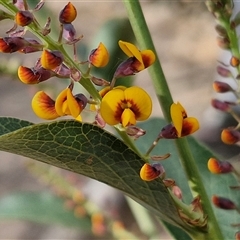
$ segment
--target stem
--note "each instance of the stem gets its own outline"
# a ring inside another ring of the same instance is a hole
[[[223,236],[219,227],[218,223],[216,219],[209,199],[198,169],[196,165],[192,154],[190,150],[186,139],[177,139],[176,144],[180,158],[180,160],[189,180],[190,186],[194,195],[200,195],[201,197],[204,213],[208,215],[208,227],[209,231],[205,234],[204,239],[223,239]],[[142,11],[140,4],[138,0],[132,1],[127,0],[123,0],[128,13],[129,19],[131,24],[137,40],[139,44],[142,49],[151,49],[156,52],[153,42]],[[156,57],[156,61],[154,65],[149,70],[158,99],[162,108],[163,113],[167,121],[171,121],[169,110],[170,106],[172,103],[172,97],[170,92],[163,72],[158,57]],[[200,232],[192,232],[191,235],[195,235],[194,238],[200,237],[203,234]]]

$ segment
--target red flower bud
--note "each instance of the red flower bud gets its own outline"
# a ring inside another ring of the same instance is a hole
[[[230,85],[224,82],[218,81],[214,81],[213,85],[213,89],[217,92],[220,93],[224,93],[230,91],[232,91],[233,90]]]
[[[159,177],[164,177],[165,173],[165,171],[163,167],[160,163],[156,163],[152,164],[145,163],[141,169],[140,172],[140,176],[142,180],[147,181],[151,181]]]
[[[23,27],[28,25],[32,22],[34,18],[32,13],[28,11],[20,11],[18,12],[17,12],[15,16],[15,20],[16,24]]]
[[[69,2],[60,13],[59,17],[59,21],[64,24],[66,23],[70,23],[74,21],[77,15],[77,11],[73,4],[70,2]]]
[[[25,39],[21,37],[3,37],[5,38],[0,38],[0,52],[7,53],[12,53],[20,50],[26,46],[30,45],[29,44],[29,42]]]
[[[231,71],[226,68],[225,68],[221,66],[217,66],[217,71],[220,76],[225,77],[231,77],[232,76]]]
[[[236,205],[230,200],[226,198],[217,196],[215,195],[212,196],[212,201],[215,206],[222,209],[228,210],[232,210],[237,209]]]
[[[226,112],[230,110],[230,103],[223,101],[218,100],[216,99],[212,99],[211,103],[213,107],[219,110],[224,111]]]
[[[221,134],[221,140],[226,144],[231,145],[237,143],[239,140],[240,142],[240,135],[239,131],[238,131],[231,127],[224,129]]]
[[[178,138],[177,130],[176,129],[172,124],[169,124],[167,125],[163,128],[162,129],[159,135],[164,138],[169,139],[174,139]]]
[[[220,161],[214,158],[210,158],[208,161],[208,168],[210,172],[216,174],[229,173],[233,171],[233,168],[231,164],[227,161]]]
[[[235,67],[239,66],[240,62],[239,58],[232,56],[234,57],[231,57],[230,61],[230,65],[233,67]]]

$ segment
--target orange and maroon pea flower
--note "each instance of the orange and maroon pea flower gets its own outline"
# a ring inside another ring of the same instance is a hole
[[[151,181],[160,177],[160,178],[164,178],[165,176],[165,171],[163,167],[160,163],[152,163],[154,164],[145,163],[142,167],[140,171],[140,176],[142,180],[147,181]]]
[[[237,207],[234,202],[227,198],[222,197],[214,195],[212,197],[212,201],[215,206],[222,209],[229,210],[237,210]]]
[[[225,144],[232,145],[240,141],[240,132],[234,128],[232,127],[228,127],[230,128],[223,129],[221,133],[221,139]]]
[[[15,16],[15,20],[16,24],[23,27],[28,25],[33,22],[34,18],[33,14],[29,11],[28,10],[25,10],[17,12]]]
[[[220,161],[214,158],[210,158],[208,161],[208,168],[210,172],[216,174],[220,174],[229,173],[233,171],[233,166],[227,161]]]
[[[61,10],[61,11],[59,15],[59,21],[63,24],[70,23],[74,21],[77,15],[77,11],[74,5],[70,2]]]
[[[97,48],[92,50],[89,55],[88,60],[89,63],[96,67],[104,67],[108,64],[109,60],[109,54],[107,49],[103,43],[101,41]]]
[[[152,111],[152,102],[150,97],[141,87],[133,86],[128,88],[121,86],[119,86],[109,91],[109,90],[105,94],[102,99],[100,106],[100,113],[105,122],[110,125],[115,125],[121,123],[124,127],[136,124],[136,121],[143,121],[149,118]],[[105,88],[109,89],[109,87]]]
[[[68,115],[72,116],[77,120],[81,121],[81,116],[79,115],[81,112],[85,107],[87,103],[87,98],[82,94],[78,94],[74,96],[73,97],[72,90],[72,89],[68,87],[69,88],[65,89],[60,93],[55,101],[44,92],[40,91],[36,93],[32,100],[32,106],[33,110],[37,116],[44,119],[49,120],[55,119],[62,116]]]
[[[44,81],[49,79],[50,78],[57,75],[56,74],[56,73],[50,70],[47,70],[43,68],[42,67],[37,69],[33,68],[23,67],[25,66],[20,66],[18,69],[18,76],[21,81],[26,84],[36,84]]]
[[[193,117],[188,117],[186,112],[182,105],[178,102],[176,104],[174,103],[171,105],[170,112],[172,120],[172,124],[169,124],[162,129],[159,135],[164,138],[171,139],[173,139],[183,137],[191,134],[195,132],[199,129],[199,123],[197,119]]]
[[[12,53],[18,51],[19,51],[25,47],[31,45],[25,38],[19,37],[3,37],[5,38],[0,38],[0,52],[7,53]]]
[[[155,62],[155,54],[150,50],[146,50],[140,51],[136,46],[131,43],[119,40],[119,45],[122,50],[129,58],[121,64],[119,66],[116,71],[114,75],[115,78],[131,75],[132,75],[143,70],[151,65]]]
[[[42,53],[40,61],[43,68],[50,70],[53,70],[62,64],[64,58],[61,52],[56,50],[53,51],[49,50],[44,50]]]

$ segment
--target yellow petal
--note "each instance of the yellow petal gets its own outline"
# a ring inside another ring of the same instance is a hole
[[[74,119],[81,122],[82,122],[82,118],[81,115],[79,115]]]
[[[71,89],[68,88],[67,93],[67,102],[68,108],[70,112],[71,115],[75,118],[77,118],[79,115],[81,111],[81,109],[77,101],[74,97],[72,93]]]
[[[181,136],[183,121],[183,116],[182,112],[184,109],[180,103],[174,104],[176,103],[173,103],[170,108],[170,112],[173,124],[175,127],[177,131],[178,135],[179,138]]]
[[[108,64],[109,60],[109,54],[105,46],[101,41],[97,49],[94,49],[90,54],[89,58],[89,62],[96,67],[104,67]]]
[[[39,83],[39,80],[41,76],[38,72],[34,73],[32,70],[32,69],[22,66],[19,66],[18,71],[18,76],[21,81],[26,84],[34,84]]]
[[[134,125],[136,124],[136,120],[135,115],[129,108],[128,108],[124,109],[124,110],[121,116],[121,122],[124,128],[125,127],[130,125]]]
[[[33,110],[38,117],[48,120],[56,119],[59,116],[55,109],[55,103],[45,92],[41,91],[40,91],[36,93],[32,100],[32,106]]]
[[[143,63],[142,56],[140,52],[136,46],[128,42],[122,41],[121,40],[118,42],[120,47],[125,54],[129,57],[134,57],[142,64],[140,65],[144,65]]]
[[[154,63],[156,58],[154,53],[152,52],[154,51],[149,50],[145,50],[141,52],[143,62],[144,66],[144,68],[146,68],[153,64]]]
[[[61,52],[57,51],[44,50],[42,53],[40,61],[43,68],[50,70],[52,70],[59,66],[60,66],[63,61],[63,57]]]
[[[125,97],[125,99],[129,108],[134,112],[136,119],[136,120],[141,121],[148,119],[151,114],[152,110],[152,102],[150,96],[141,88],[136,86],[132,86],[132,87],[125,89],[124,93]]]
[[[140,176],[142,180],[147,181],[151,181],[159,177],[160,176],[160,172],[158,171],[153,167],[150,164],[146,163],[142,166],[142,167],[140,171]]]
[[[116,88],[106,93],[102,100],[102,101],[100,105],[100,113],[103,119],[107,124],[111,125],[115,125],[121,122],[121,116],[122,115],[123,109],[121,105],[124,101],[124,94],[123,90],[119,89]]]
[[[61,91],[56,100],[55,105],[56,112],[57,112],[59,116],[64,116],[65,114],[63,110],[63,104],[67,99],[67,92],[69,88],[64,89],[63,91]]]
[[[199,129],[199,123],[197,119],[193,117],[186,117],[188,118],[184,118],[183,121],[181,135],[181,137],[189,135],[195,132]]]

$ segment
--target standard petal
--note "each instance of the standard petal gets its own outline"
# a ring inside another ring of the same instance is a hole
[[[21,81],[26,84],[36,84],[40,82],[41,74],[37,72],[35,72],[30,68],[22,66],[19,66],[18,71],[18,76]]]
[[[120,47],[125,54],[129,57],[134,57],[143,65],[142,55],[141,54],[137,47],[135,45],[128,42],[122,41],[121,40],[118,42]]]
[[[179,137],[183,137],[193,133],[199,129],[199,123],[197,119],[193,117],[188,117],[184,119],[183,120],[182,129],[181,136]]]
[[[135,115],[132,110],[131,110],[128,108],[124,109],[124,110],[121,116],[121,122],[124,128],[125,127],[130,125],[134,125],[136,124],[136,120]]]
[[[123,90],[119,89],[114,89],[106,93],[102,100],[100,107],[100,113],[105,122],[110,125],[115,125],[121,122],[121,117],[124,107],[122,104],[124,104],[124,94]]]
[[[150,96],[141,88],[136,86],[132,86],[132,87],[125,89],[124,93],[128,108],[129,108],[134,112],[136,119],[136,120],[141,121],[148,119],[152,111],[152,102]]]
[[[55,103],[45,92],[41,91],[40,91],[36,93],[32,100],[32,106],[33,110],[38,117],[48,120],[50,120],[58,118],[59,116],[55,109]]]

